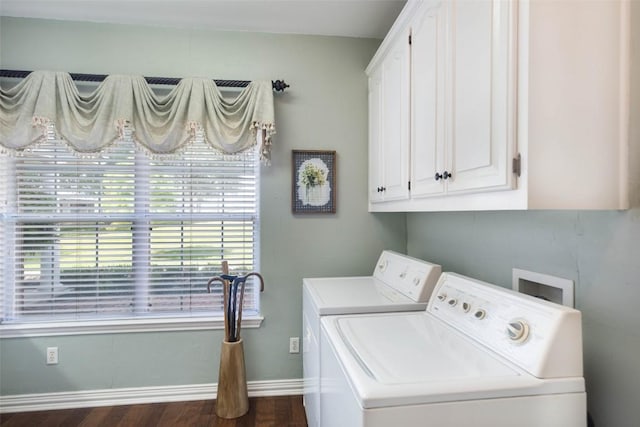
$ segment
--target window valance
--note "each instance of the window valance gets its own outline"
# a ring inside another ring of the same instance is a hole
[[[275,132],[272,83],[268,81],[253,81],[232,100],[224,98],[212,80],[203,78],[184,78],[166,95],[156,95],[142,76],[110,75],[91,93],[82,95],[67,72],[34,71],[14,87],[0,91],[0,149],[16,155],[50,137],[62,139],[73,151],[83,154],[99,153],[126,134],[130,134],[136,142],[152,155],[173,155],[201,136],[213,148],[226,153],[238,153],[259,144],[261,157],[267,164],[270,159],[271,137]]]

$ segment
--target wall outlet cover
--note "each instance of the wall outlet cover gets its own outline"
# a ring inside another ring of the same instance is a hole
[[[46,363],[47,365],[51,365],[58,364],[59,360],[58,357],[58,347],[48,347],[46,350]]]
[[[289,352],[293,354],[295,353],[299,353],[300,352],[299,343],[299,337],[290,337],[289,348]]]

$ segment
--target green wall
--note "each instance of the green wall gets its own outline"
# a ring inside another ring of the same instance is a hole
[[[407,216],[408,254],[443,264],[444,270],[457,272],[511,288],[512,268],[519,268],[575,280],[576,307],[582,311],[583,325],[585,377],[588,396],[588,406],[597,427],[635,427],[640,425],[640,243],[640,24],[640,2],[632,2],[632,88],[630,164],[631,209],[627,211],[549,211],[450,213],[412,213]],[[607,171],[592,171],[606,176]]]
[[[265,319],[261,328],[243,331],[248,381],[302,378],[301,355],[288,354],[289,336],[301,336],[301,285],[304,276],[351,275],[370,274],[381,250],[385,248],[402,251],[406,248],[406,220],[404,215],[372,215],[367,213],[367,83],[364,70],[380,41],[348,38],[198,31],[149,27],[3,18],[0,22],[0,62],[3,69],[44,69],[83,73],[128,74],[175,77],[198,76],[226,79],[285,79],[292,87],[275,99],[277,134],[274,138],[272,166],[261,169],[261,270],[267,282],[261,308]],[[219,351],[222,334],[218,331],[190,332],[186,331],[5,339],[0,342],[0,395],[130,387],[208,383],[217,382]],[[337,214],[322,216],[293,216],[290,209],[292,149],[324,149],[337,151]],[[55,366],[44,365],[46,346],[59,346],[60,364]]]

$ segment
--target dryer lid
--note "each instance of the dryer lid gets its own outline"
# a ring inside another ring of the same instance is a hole
[[[304,288],[319,315],[397,311],[424,310],[441,273],[441,266],[390,251],[385,250],[381,254],[376,265],[372,276],[309,278],[304,278]]]
[[[304,279],[304,288],[311,298],[316,310],[319,315],[400,311],[425,310],[427,303],[417,303],[396,290],[389,287],[376,278],[367,276],[363,277],[323,278]]]

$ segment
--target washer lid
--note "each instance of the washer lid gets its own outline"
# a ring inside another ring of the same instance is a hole
[[[425,312],[421,313],[398,313],[371,315],[326,317],[321,321],[325,331],[363,408],[367,408],[506,397],[525,396],[554,393],[584,392],[584,382],[582,378],[573,378],[545,380],[534,377],[491,352]]]
[[[373,277],[369,276],[361,277],[323,278],[304,279],[304,288],[309,295],[319,315],[350,314],[380,312],[425,310],[427,303],[417,303]]]
[[[367,373],[380,384],[395,385],[432,381],[519,376],[518,372],[477,347],[469,340],[456,333],[452,333],[451,329],[440,322],[433,322],[431,318],[423,315],[411,316],[364,316],[340,318],[337,322],[337,328],[342,338]]]

